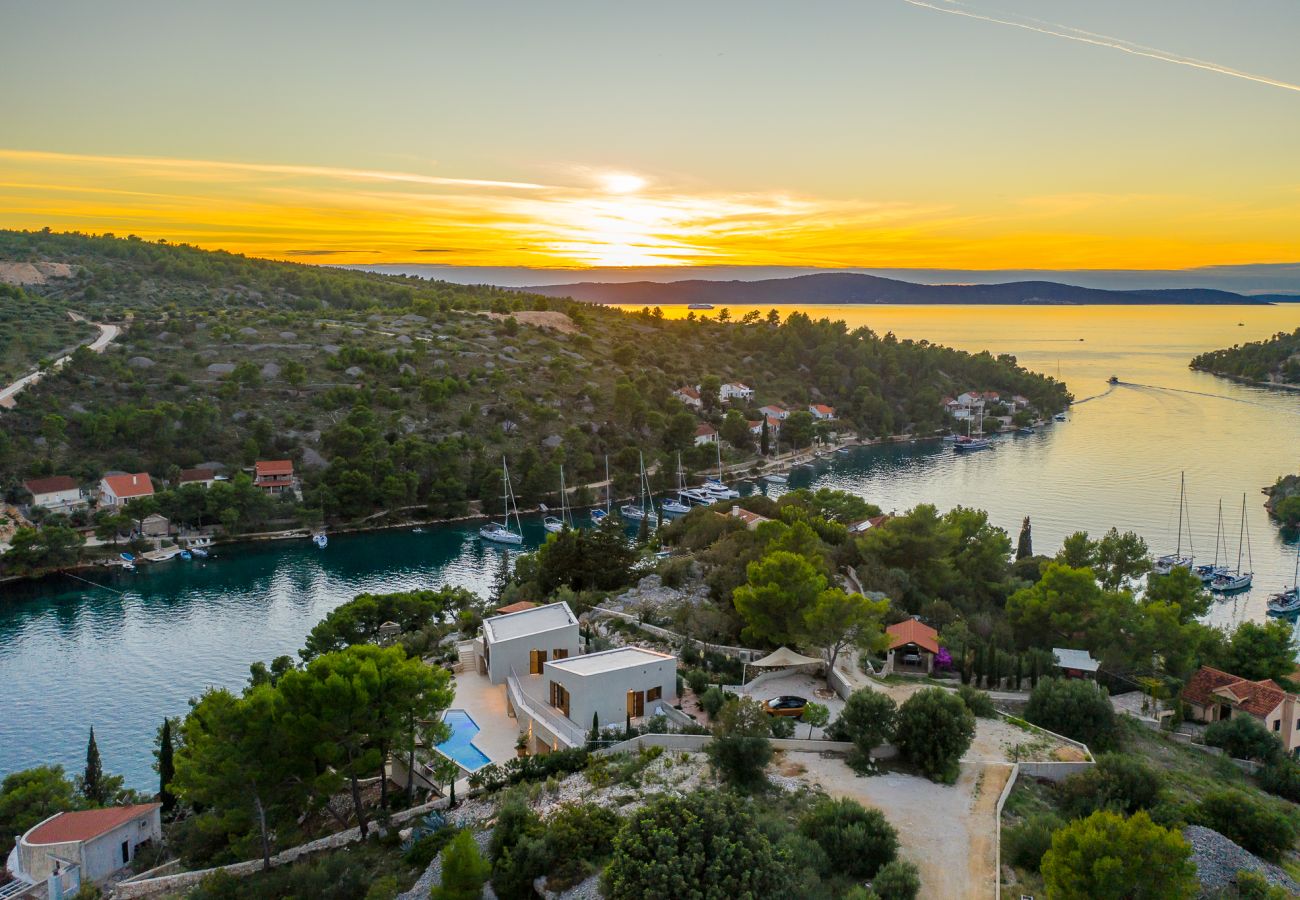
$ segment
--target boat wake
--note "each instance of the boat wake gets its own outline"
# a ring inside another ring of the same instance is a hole
[[[1122,383],[1117,382],[1110,383],[1105,391],[1085,398],[1073,401],[1072,405],[1075,406],[1094,400],[1102,398],[1110,394]]]
[[[1195,390],[1126,382],[1119,382],[1110,386],[1111,390],[1120,386],[1155,391],[1170,392],[1210,398],[1260,407],[1279,412],[1279,406],[1248,399]],[[1280,410],[1295,415],[1300,415],[1300,410]]]

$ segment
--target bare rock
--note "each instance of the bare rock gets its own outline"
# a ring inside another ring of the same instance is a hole
[[[409,335],[401,334],[396,339],[397,343],[405,345],[409,345],[412,343],[412,339]]]
[[[353,366],[345,369],[345,374],[351,377],[358,377],[363,375],[363,369],[358,366]]]
[[[542,445],[549,449],[553,449],[557,448],[562,444],[563,440],[561,436],[557,434],[552,434],[542,440]]]
[[[302,464],[305,468],[318,469],[326,468],[328,464],[324,457],[312,447],[304,447],[302,451]]]
[[[336,355],[341,352],[341,346],[332,344],[324,344],[320,349],[324,352],[331,355]]]
[[[272,379],[277,378],[281,372],[281,367],[277,364],[273,362],[268,362],[262,366],[260,373],[263,378]]]
[[[283,340],[290,341],[295,341],[297,338],[297,334],[292,331],[282,331],[278,333],[278,337]]]
[[[127,363],[130,367],[138,369],[146,369],[151,368],[156,364],[153,360],[147,357],[141,356],[137,356],[129,359]]]
[[[258,335],[258,331],[256,329],[249,327],[244,327],[239,330],[239,335],[246,336],[255,337]]]
[[[226,363],[214,363],[207,366],[207,370],[208,374],[218,376],[223,376],[231,374],[236,368],[234,364]]]

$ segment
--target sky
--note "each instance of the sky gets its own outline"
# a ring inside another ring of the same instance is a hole
[[[127,233],[304,262],[368,265],[407,263],[461,267],[716,267],[999,269],[1175,269],[1300,261],[1300,5],[1291,0],[970,0],[857,0],[853,2],[368,2],[64,2],[0,0],[0,227]]]

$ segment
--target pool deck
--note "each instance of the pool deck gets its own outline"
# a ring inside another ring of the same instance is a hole
[[[473,672],[464,672],[455,676],[456,694],[450,709],[458,709],[466,711],[480,729],[472,743],[494,763],[501,763],[516,756],[515,744],[519,733],[518,721],[507,714],[506,685],[494,685],[485,677]]]

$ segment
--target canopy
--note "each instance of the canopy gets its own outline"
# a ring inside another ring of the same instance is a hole
[[[782,647],[767,656],[748,664],[757,667],[770,668],[789,667],[810,664],[820,664],[823,660],[802,655],[785,647]]]

